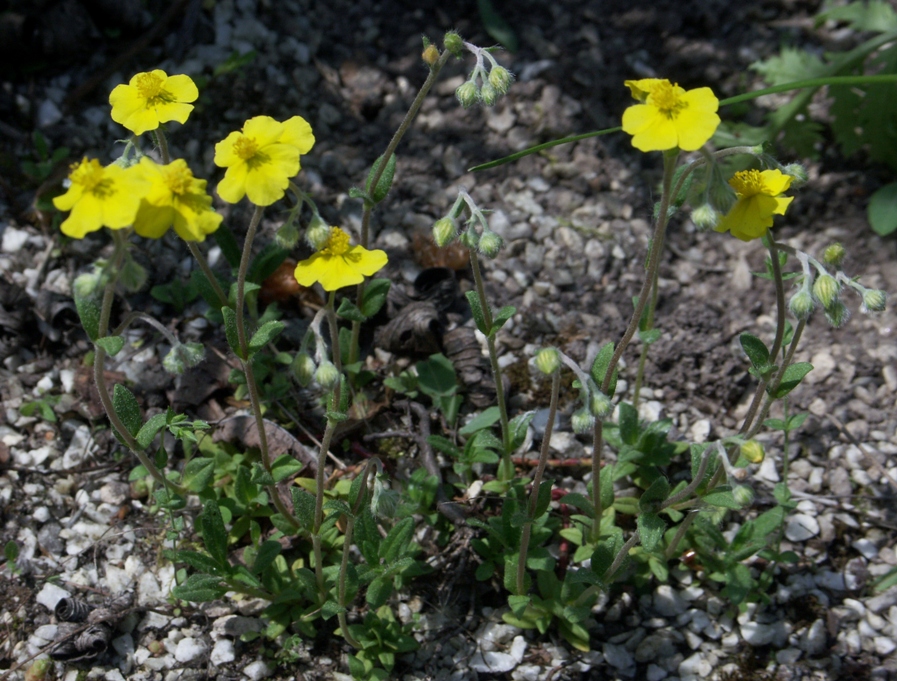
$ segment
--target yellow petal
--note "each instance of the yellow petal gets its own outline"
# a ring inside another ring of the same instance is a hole
[[[784,215],[787,208],[793,200],[794,197],[775,197],[776,206],[773,212],[779,215]]]
[[[632,145],[642,151],[663,151],[677,147],[678,142],[678,135],[675,127],[669,119],[654,108],[646,105],[637,105],[628,109],[624,112],[624,130],[633,135]]]
[[[143,200],[140,205],[133,225],[136,233],[143,237],[156,239],[162,237],[172,225],[175,213],[173,208],[169,206],[163,207],[154,206]]]
[[[179,102],[185,102],[187,103],[195,101],[198,97],[198,90],[193,80],[188,75],[179,74],[168,77],[165,81],[163,87]]]
[[[154,130],[158,128],[160,123],[159,117],[153,109],[148,109],[144,106],[134,110],[129,115],[119,122],[126,128],[136,135],[140,135],[148,131]]]
[[[80,200],[82,193],[82,186],[73,183],[64,194],[53,198],[53,203],[56,208],[61,211],[70,211],[76,203]]]
[[[191,104],[176,102],[170,103],[160,103],[155,106],[154,113],[159,122],[177,121],[179,123],[184,124],[195,107]]]
[[[371,276],[381,269],[387,264],[388,258],[385,252],[381,250],[368,250],[357,244],[349,250],[344,256],[354,269],[363,275],[367,276]]]
[[[282,198],[289,183],[289,178],[295,176],[299,169],[299,155],[296,148],[285,144],[273,144],[266,147],[264,153],[268,157],[266,162],[251,168],[246,176],[246,193],[251,201],[258,206],[265,206],[270,205]]]
[[[300,154],[305,154],[309,152],[315,143],[315,139],[310,124],[304,119],[298,116],[294,116],[283,123],[283,133],[280,138],[280,142],[297,148]]]
[[[247,136],[254,138],[259,147],[265,147],[268,145],[276,143],[283,133],[283,124],[268,116],[257,116],[245,121],[243,128],[243,133]]]
[[[624,81],[624,85],[630,89],[632,97],[638,101],[644,103],[651,91],[658,83],[663,82],[662,79],[650,78],[645,79],[631,80]]]
[[[762,180],[764,192],[772,196],[777,196],[789,189],[793,178],[776,169],[761,171],[760,175]]]
[[[712,136],[720,123],[720,117],[711,111],[702,110],[690,107],[681,111],[675,120],[675,126],[678,132],[678,146],[685,151],[694,151],[700,149]]]
[[[98,202],[91,195],[87,195],[73,207],[69,217],[61,225],[61,229],[64,234],[76,238],[83,238],[87,233],[99,230],[102,226],[102,209]]]
[[[684,92],[683,98],[688,104],[689,108],[703,111],[716,112],[719,106],[719,101],[712,91],[709,87],[702,87]]]
[[[246,186],[248,171],[248,167],[246,163],[241,163],[228,168],[223,179],[217,186],[217,194],[225,201],[231,203],[236,203],[240,201],[246,193]]]

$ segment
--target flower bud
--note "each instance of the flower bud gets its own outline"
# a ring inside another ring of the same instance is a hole
[[[498,94],[502,95],[506,94],[510,86],[514,79],[514,76],[505,68],[501,66],[494,66],[489,73],[489,82]]]
[[[295,356],[290,368],[299,385],[306,388],[311,382],[314,377],[316,369],[315,363],[308,353],[301,351]]]
[[[459,240],[463,245],[470,249],[476,249],[480,239],[479,235],[474,228],[469,228],[460,234]]]
[[[866,289],[863,294],[863,312],[881,312],[885,310],[886,306],[886,293],[880,290]]]
[[[74,281],[72,287],[73,293],[75,298],[89,298],[95,295],[101,287],[105,285],[104,277],[100,271],[95,269],[94,271],[85,273],[78,276]]]
[[[589,401],[589,407],[592,415],[599,419],[604,419],[612,413],[613,409],[613,404],[608,396],[598,389],[594,389],[591,393]]]
[[[340,379],[339,372],[333,363],[328,360],[324,360],[318,367],[314,374],[315,381],[325,390],[329,390],[335,387]]]
[[[443,43],[444,47],[452,53],[456,57],[461,57],[463,53],[463,41],[460,35],[454,31],[449,31],[444,34]]]
[[[707,194],[707,200],[711,207],[719,214],[726,214],[735,205],[737,198],[735,191],[723,174],[722,170],[716,165],[714,165],[711,172]]]
[[[721,215],[709,204],[703,204],[692,210],[691,215],[691,219],[694,224],[700,231],[704,231],[715,228],[719,221]]]
[[[801,320],[807,319],[813,311],[815,307],[815,302],[811,293],[807,288],[801,287],[789,301],[789,308],[796,317]]]
[[[823,254],[823,260],[826,265],[837,268],[841,267],[846,252],[843,246],[839,243],[833,243],[826,248]]]
[[[176,344],[163,359],[163,368],[170,373],[177,375],[183,374],[188,368],[192,368],[198,365],[204,359],[205,351],[204,345],[197,343]]]
[[[840,285],[836,279],[828,274],[819,275],[813,285],[813,294],[823,307],[827,309],[837,302],[840,291]]]
[[[315,214],[312,218],[306,230],[306,239],[309,244],[315,251],[319,251],[326,246],[330,238],[331,231],[330,227],[319,215]]]
[[[754,493],[753,489],[745,485],[737,485],[733,487],[732,492],[734,499],[741,507],[747,507],[754,501]]]
[[[830,307],[825,309],[825,317],[834,328],[839,328],[847,322],[850,316],[850,313],[846,306],[840,301],[836,300],[834,304]]]
[[[474,105],[479,100],[479,93],[476,84],[472,81],[467,81],[456,89],[455,94],[463,108],[468,108]]]
[[[793,163],[785,166],[783,169],[784,174],[789,175],[792,179],[791,188],[796,188],[801,186],[807,182],[808,178],[807,170],[801,164]]]
[[[372,513],[377,516],[383,518],[394,518],[399,504],[399,494],[395,491],[391,489],[387,476],[383,475],[376,475],[374,481],[371,502],[370,504]]]
[[[484,83],[480,91],[480,97],[484,105],[490,107],[495,104],[500,95],[496,90],[492,84],[488,83]]]
[[[485,229],[480,237],[478,246],[481,253],[489,258],[495,258],[500,251],[503,245],[503,239],[493,231]]]
[[[765,457],[765,452],[763,446],[755,440],[751,439],[743,443],[740,448],[740,453],[742,457],[753,464],[761,463]]]
[[[437,246],[442,247],[450,243],[456,235],[456,226],[454,221],[449,217],[443,217],[435,222],[432,232],[433,239]]]
[[[275,239],[278,245],[282,248],[288,250],[292,249],[298,243],[300,236],[295,219],[288,219],[277,231],[275,235]]]
[[[561,363],[558,351],[552,347],[539,349],[534,358],[534,364],[541,372],[547,375],[552,375],[559,370]]]
[[[423,51],[422,56],[423,61],[429,66],[431,67],[438,61],[439,57],[439,51],[437,47],[432,44],[428,44]]]
[[[583,408],[573,413],[571,417],[571,423],[574,433],[581,434],[587,434],[592,432],[595,423],[595,419],[587,408]]]

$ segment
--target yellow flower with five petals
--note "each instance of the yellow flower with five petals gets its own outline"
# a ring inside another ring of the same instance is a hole
[[[298,263],[295,269],[294,276],[300,285],[308,287],[319,281],[326,291],[334,291],[344,287],[361,283],[365,276],[371,276],[387,264],[387,254],[381,250],[369,250],[359,245],[350,246],[350,237],[345,231],[337,227],[331,227],[329,238],[323,247],[309,258]]]
[[[267,207],[282,198],[291,178],[297,174],[300,168],[300,155],[307,153],[312,147],[315,141],[310,125],[298,115],[282,123],[268,116],[257,116],[246,121],[241,131],[233,132],[215,146],[214,164],[227,169],[224,178],[217,187],[218,194],[228,203],[237,203],[246,195],[253,204]]]
[[[203,241],[207,235],[217,230],[224,218],[211,208],[212,199],[206,191],[206,180],[195,178],[184,159],[178,159],[166,165],[157,164],[147,157],[142,157],[137,169],[148,182],[148,189],[140,204],[134,223],[135,232],[142,237],[160,238],[171,226],[184,241]]]
[[[116,86],[110,94],[109,101],[112,106],[111,118],[137,135],[157,129],[161,123],[173,120],[184,124],[195,106],[191,105],[198,97],[198,91],[192,79],[186,75],[178,75],[168,76],[165,71],[157,69],[149,72],[138,73],[130,79],[129,83]]]
[[[677,147],[686,151],[695,151],[705,144],[714,133],[721,120],[716,112],[720,103],[709,87],[687,90],[665,79],[642,79],[624,82],[630,89],[634,98],[641,103],[628,107],[623,115],[622,129],[633,136],[632,145],[642,151],[666,151]]]
[[[88,233],[104,227],[119,229],[130,226],[134,221],[141,199],[145,192],[147,182],[134,167],[124,168],[114,163],[104,168],[97,159],[88,160],[85,156],[81,162],[72,165],[66,193],[53,198],[54,207],[62,211],[71,211],[69,217],[61,223],[61,231],[68,236],[81,239]]]
[[[783,215],[793,198],[781,196],[790,186],[793,178],[777,170],[747,170],[736,173],[728,182],[736,192],[737,202],[719,222],[714,229],[719,232],[730,231],[732,235],[744,241],[748,241],[763,237],[773,224],[773,215]]]

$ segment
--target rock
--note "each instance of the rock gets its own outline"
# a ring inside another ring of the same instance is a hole
[[[35,600],[38,604],[42,605],[51,612],[53,612],[58,602],[63,598],[70,598],[70,593],[52,583],[47,582],[38,594],[36,595]]]
[[[210,660],[212,664],[219,666],[231,662],[235,660],[235,650],[233,642],[229,639],[219,639],[215,644],[210,655]]]
[[[470,662],[470,667],[478,672],[495,674],[508,672],[515,668],[518,663],[514,656],[506,653],[491,651],[477,651],[474,655]]]
[[[636,648],[634,656],[636,662],[640,663],[651,662],[671,655],[675,653],[675,645],[668,632],[661,631],[647,636],[640,642]]]
[[[527,646],[527,642],[521,634],[514,637],[509,653],[516,661],[518,665],[523,659]]]
[[[809,362],[813,365],[813,370],[808,374],[806,379],[809,384],[814,385],[822,382],[831,375],[836,367],[836,361],[828,351],[818,351]]]
[[[186,664],[196,661],[203,657],[208,649],[207,645],[203,640],[190,637],[185,637],[178,642],[174,655],[176,660],[181,663]]]
[[[659,585],[653,596],[653,603],[655,611],[662,616],[667,617],[677,617],[686,611],[688,605],[678,592],[668,585]]]
[[[690,679],[707,677],[712,671],[712,666],[702,653],[696,653],[681,662],[678,669],[679,674],[683,681]]]
[[[273,670],[269,666],[267,663],[261,660],[257,660],[245,666],[242,673],[252,681],[260,681],[271,674]]]
[[[799,647],[805,652],[808,657],[813,657],[821,655],[825,651],[827,640],[827,635],[824,623],[822,619],[816,619],[801,636],[799,642]]]
[[[897,643],[892,638],[884,636],[876,636],[873,640],[875,651],[879,656],[884,657],[888,656],[897,649]]]
[[[815,517],[803,513],[799,513],[787,518],[784,534],[791,542],[798,542],[805,541],[819,534],[820,529],[819,524]]]
[[[607,663],[616,669],[623,670],[627,669],[635,665],[635,660],[632,654],[623,646],[610,643],[603,644],[603,654]]]
[[[668,674],[664,669],[660,667],[655,664],[649,664],[646,673],[646,677],[647,681],[660,681],[668,676]]]
[[[746,642],[755,647],[768,645],[772,642],[776,635],[775,627],[771,625],[751,621],[741,624],[741,632],[742,636]]]

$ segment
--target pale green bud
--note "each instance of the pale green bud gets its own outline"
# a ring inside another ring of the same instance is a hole
[[[840,285],[836,279],[828,274],[819,275],[813,285],[813,294],[823,307],[828,309],[838,301],[838,297],[840,293]]]
[[[735,205],[737,198],[735,191],[723,175],[717,165],[711,174],[707,195],[708,202],[711,207],[720,214],[726,214]]]
[[[187,343],[185,344],[178,344],[171,349],[163,359],[163,368],[170,373],[177,375],[183,374],[189,368],[195,367],[203,360],[205,352],[205,348],[203,344],[197,343]]]
[[[463,54],[464,45],[463,44],[463,40],[457,32],[453,31],[449,31],[444,34],[443,43],[444,47],[456,57],[460,58]]]
[[[286,221],[277,231],[275,235],[275,239],[279,247],[287,250],[292,249],[299,242],[300,234],[295,221],[291,218]]]
[[[595,424],[595,418],[586,407],[574,412],[571,418],[571,424],[574,432],[578,434],[587,434],[592,432]]]
[[[560,357],[558,351],[552,347],[539,349],[534,358],[534,364],[541,372],[547,375],[552,375],[559,370],[561,363]]]
[[[312,217],[306,231],[306,239],[309,244],[315,251],[319,251],[327,245],[330,237],[330,226],[317,214]]]
[[[794,315],[799,319],[807,319],[813,311],[815,307],[815,302],[811,293],[807,288],[801,287],[791,298],[789,302],[789,308]]]
[[[879,290],[866,289],[863,294],[863,310],[866,312],[881,312],[885,310],[886,306],[886,292]]]
[[[753,489],[745,485],[737,485],[733,487],[732,492],[734,499],[741,507],[747,507],[754,501],[754,494]]]
[[[694,224],[699,230],[704,231],[715,228],[719,222],[720,218],[720,214],[709,204],[703,204],[692,210],[691,215],[691,219]]]
[[[489,82],[485,82],[481,88],[480,93],[480,97],[484,105],[490,107],[495,104],[500,95],[493,86]]]
[[[600,390],[594,389],[591,393],[589,403],[590,413],[598,419],[604,419],[612,413],[613,409],[613,405],[609,397]]]
[[[514,79],[514,76],[505,68],[501,66],[494,66],[489,73],[489,82],[498,94],[502,95],[506,94],[510,86]]]
[[[100,288],[104,285],[104,278],[98,270],[79,275],[74,281],[72,287],[73,293],[75,298],[89,298],[95,295]]]
[[[792,178],[791,188],[797,188],[806,183],[808,179],[808,173],[803,165],[796,163],[786,165],[783,169],[783,172],[787,175],[791,176]]]
[[[325,390],[329,390],[335,387],[340,379],[340,375],[335,365],[328,360],[324,360],[318,367],[314,374],[315,381]]]
[[[472,106],[479,100],[479,93],[476,84],[472,81],[467,81],[456,89],[455,94],[462,107],[467,108]]]
[[[503,239],[493,231],[485,229],[480,237],[478,247],[480,252],[485,256],[489,258],[495,258],[500,251],[503,245]]]
[[[301,351],[295,356],[290,368],[299,385],[306,388],[311,382],[314,377],[316,369],[317,368],[314,361],[308,353]]]
[[[753,439],[747,441],[740,446],[740,455],[753,464],[761,463],[765,457],[765,452],[762,444]]]
[[[371,510],[374,515],[383,518],[394,518],[399,504],[399,494],[390,487],[387,476],[383,475],[376,475],[374,481],[371,502]]]
[[[847,322],[850,316],[850,313],[846,306],[840,301],[837,299],[833,305],[825,309],[825,317],[834,328],[839,328]]]
[[[469,228],[460,234],[459,240],[463,245],[470,249],[476,249],[480,239],[479,235],[475,229]]]
[[[837,268],[840,268],[844,259],[846,252],[843,246],[839,243],[833,243],[826,248],[823,254],[823,260],[826,265]]]
[[[446,216],[436,221],[432,231],[433,239],[437,246],[442,247],[450,243],[456,237],[456,225],[454,220]]]

